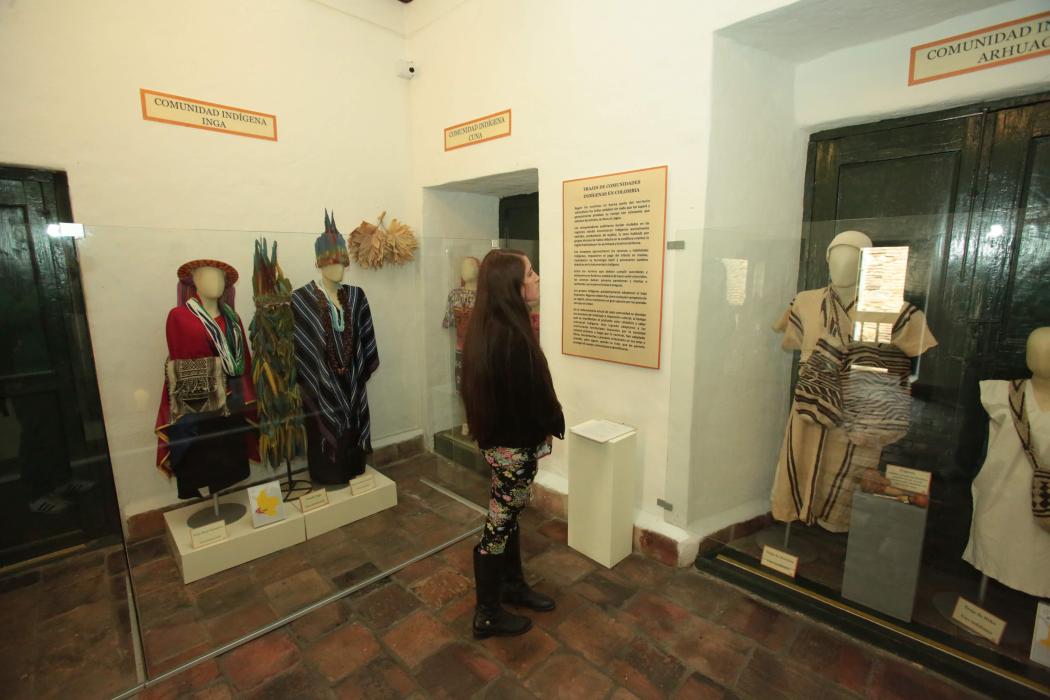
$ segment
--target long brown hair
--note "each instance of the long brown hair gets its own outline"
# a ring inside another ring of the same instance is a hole
[[[524,253],[516,250],[494,249],[485,256],[479,269],[477,294],[463,348],[463,369],[461,392],[471,432],[480,440],[492,434],[497,427],[492,424],[498,412],[493,408],[500,399],[500,387],[515,378],[501,375],[513,372],[536,384],[536,391],[547,405],[555,408],[559,406],[553,386],[547,362],[530,323],[529,309],[522,295],[526,266]],[[511,367],[511,354],[514,348],[527,347],[528,366]]]

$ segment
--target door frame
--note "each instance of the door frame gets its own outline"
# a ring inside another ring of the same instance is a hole
[[[1035,93],[931,111],[923,111],[919,113],[898,117],[893,117],[868,123],[836,127],[811,133],[809,137],[810,142],[869,133],[928,123],[1030,105],[1041,102],[1050,101],[1050,90]]]

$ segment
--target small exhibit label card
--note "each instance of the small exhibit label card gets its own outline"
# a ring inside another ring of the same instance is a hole
[[[894,316],[898,315],[904,302],[905,283],[907,275],[909,250],[909,246],[884,246],[861,249],[861,266],[856,308],[857,312],[879,313]],[[891,324],[896,318],[890,318]]]
[[[143,119],[167,124],[183,126],[266,140],[277,141],[277,128],[275,115],[155,91],[142,88],[139,92]]]
[[[365,474],[350,481],[351,494],[355,496],[371,490],[375,487],[375,477],[371,474]]]
[[[459,124],[444,128],[444,150],[448,151],[467,146],[474,145],[495,139],[510,136],[512,130],[511,109],[502,111]]]
[[[795,577],[798,565],[798,557],[776,549],[767,545],[763,547],[761,565],[791,577]]]
[[[299,498],[301,511],[305,513],[318,508],[328,505],[329,502],[327,494],[327,489],[321,489],[313,490],[304,495]]]
[[[990,613],[960,596],[957,601],[952,618],[963,627],[976,635],[983,637],[994,643],[999,644],[1006,626],[1006,622],[1000,618]]]
[[[1030,656],[1031,660],[1050,668],[1050,602],[1039,602],[1036,611],[1034,630]]]
[[[225,520],[219,520],[190,530],[191,544],[194,549],[206,546],[227,539],[228,535]]]
[[[929,495],[932,476],[931,472],[913,469],[896,465],[886,465],[886,477],[894,488],[925,495]]]

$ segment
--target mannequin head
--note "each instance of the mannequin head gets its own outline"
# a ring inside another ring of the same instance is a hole
[[[859,279],[860,265],[860,249],[845,245],[840,245],[829,251],[827,259],[831,284],[836,287],[851,287],[857,285]]]
[[[1036,329],[1029,335],[1026,348],[1026,362],[1034,377],[1050,380],[1050,326],[1045,326]]]
[[[219,299],[224,294],[226,283],[225,272],[215,267],[204,266],[196,268],[192,274],[193,283],[196,288],[197,293],[202,299],[215,300]]]
[[[236,269],[224,262],[213,259],[198,259],[187,262],[180,266],[177,272],[178,281],[177,292],[178,305],[181,306],[196,295],[213,313],[218,307],[217,300],[221,299],[221,303],[233,309],[235,305],[235,285],[239,277]]]
[[[346,266],[338,263],[323,265],[318,265],[323,279],[333,284],[340,284],[344,278]]]
[[[477,258],[470,256],[462,258],[460,271],[461,279],[461,286],[472,287],[476,286],[480,262]]]
[[[838,233],[829,245],[826,254],[832,287],[852,287],[858,284],[860,270],[860,249],[872,247],[872,243],[870,238],[862,232],[853,230]]]

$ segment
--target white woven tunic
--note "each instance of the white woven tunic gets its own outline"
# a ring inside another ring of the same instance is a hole
[[[990,416],[988,448],[985,462],[972,484],[973,512],[969,542],[962,557],[983,573],[1012,588],[1040,597],[1050,597],[1050,533],[1036,524],[1031,507],[1032,466],[1024,453],[1012,419],[1008,402],[1009,382],[1001,380],[980,381],[981,402]],[[1025,401],[1031,432],[1033,450],[1040,465],[1050,465],[1050,410],[1041,410],[1032,395],[1031,383],[1026,382]]]

